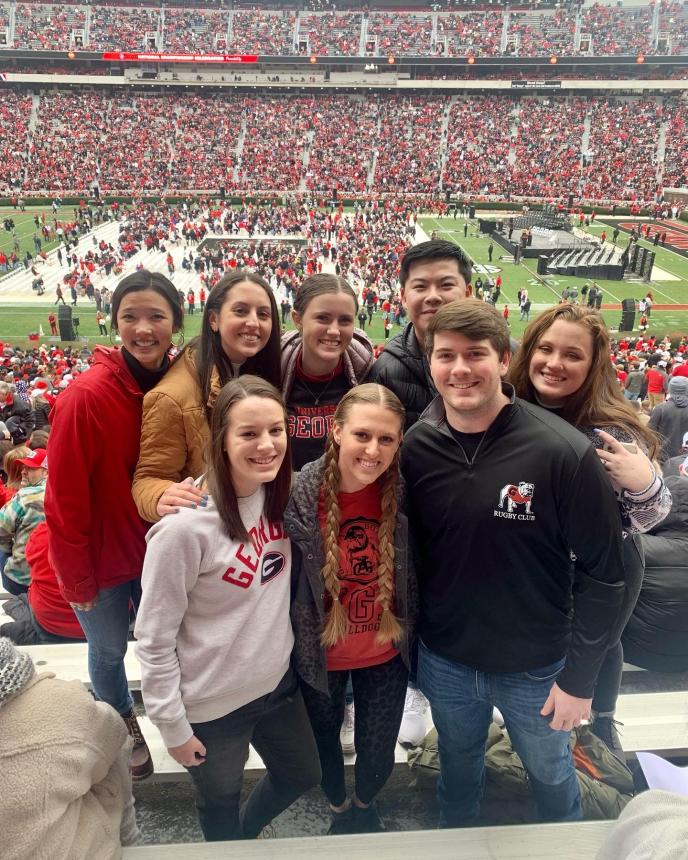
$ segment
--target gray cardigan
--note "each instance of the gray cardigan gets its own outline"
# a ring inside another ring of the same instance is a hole
[[[293,655],[295,668],[300,678],[315,689],[328,694],[328,684],[325,648],[319,643],[325,617],[323,580],[321,572],[324,565],[324,552],[321,531],[318,521],[318,507],[325,457],[307,464],[296,478],[285,514],[284,523],[293,547],[291,617],[295,640]],[[418,588],[409,545],[408,523],[400,501],[395,530],[395,613],[405,627],[406,635],[400,646],[400,654],[405,664],[410,667],[410,650],[414,635],[418,613]]]

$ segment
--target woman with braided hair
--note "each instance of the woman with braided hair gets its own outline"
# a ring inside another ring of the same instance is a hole
[[[405,414],[402,404],[392,392],[376,383],[351,388],[338,403],[324,456],[306,465],[296,478],[284,521],[293,546],[293,593],[291,614],[295,637],[294,660],[319,751],[323,786],[333,814],[329,833],[373,832],[385,829],[372,801],[390,776],[407,687],[410,648],[417,614],[417,586],[410,558],[407,521],[402,506],[398,459]],[[350,800],[345,789],[343,754],[339,736],[344,713],[345,688],[351,676],[355,707],[355,792]]]

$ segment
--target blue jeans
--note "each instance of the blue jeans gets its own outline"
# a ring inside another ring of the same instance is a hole
[[[525,673],[483,673],[446,659],[431,651],[421,642],[419,649],[418,681],[420,689],[429,700],[438,737],[440,768],[438,791],[441,827],[456,827],[474,823],[479,816],[484,779],[485,745],[494,705],[501,711],[513,746],[526,769],[536,802],[540,821],[574,821],[582,818],[579,789],[569,745],[569,731],[553,731],[549,726],[550,717],[541,717],[540,711],[564,662],[563,658],[555,664]]]
[[[640,399],[640,393],[631,392],[627,390],[624,390],[624,397],[629,400],[632,401]]]
[[[97,603],[93,609],[86,611],[74,609],[88,642],[88,667],[93,691],[97,699],[107,702],[122,716],[132,711],[133,703],[128,687],[124,664],[128,641],[130,600],[137,610],[141,599],[141,579],[136,579],[119,585],[99,591]]]

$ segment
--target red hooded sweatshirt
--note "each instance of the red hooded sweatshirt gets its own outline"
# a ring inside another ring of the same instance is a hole
[[[49,534],[50,559],[66,601],[80,603],[92,600],[100,589],[112,587],[140,577],[145,549],[145,535],[149,527],[139,516],[131,495],[132,479],[139,455],[143,394],[129,371],[120,350],[98,346],[94,352],[94,365],[60,394],[50,415],[51,431],[48,446],[49,475],[45,499],[45,511]]]
[[[46,523],[41,523],[32,533],[26,548],[26,558],[31,568],[31,581],[28,594],[29,603],[38,622],[45,630],[56,635],[84,641],[85,636],[72,608],[65,600],[60,591],[55,573],[50,564],[48,550],[48,529]]]

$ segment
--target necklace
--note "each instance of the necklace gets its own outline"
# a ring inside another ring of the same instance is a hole
[[[299,377],[299,381],[313,399],[315,407],[319,406],[321,400],[326,394],[337,374],[337,368],[336,366],[323,389],[316,395],[310,387],[305,381],[303,377]]]

